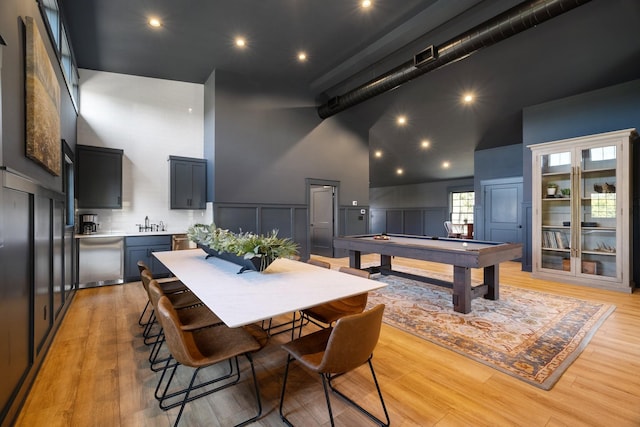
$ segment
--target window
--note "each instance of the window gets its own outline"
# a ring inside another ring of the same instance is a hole
[[[77,113],[79,109],[78,73],[69,40],[65,23],[62,18],[59,9],[58,0],[38,0],[40,11],[46,26],[64,76],[65,81],[75,108]]]
[[[598,161],[611,160],[616,159],[616,146],[608,146],[606,147],[599,147],[590,149],[591,161]]]
[[[616,193],[591,193],[591,218],[616,218]]]
[[[474,191],[470,191],[466,192],[452,192],[451,215],[451,220],[453,224],[473,223],[474,207]]]
[[[561,153],[553,153],[549,155],[549,166],[552,167],[556,166],[569,165],[571,162],[571,157],[570,152],[565,152]]]

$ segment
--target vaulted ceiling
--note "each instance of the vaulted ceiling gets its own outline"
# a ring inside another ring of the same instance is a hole
[[[404,63],[427,46],[445,42],[523,2],[514,0],[373,0],[370,8],[362,9],[358,0],[61,0],[78,67],[83,68],[189,82],[203,83],[215,69],[288,81],[307,87],[320,105]],[[640,3],[636,0],[593,0],[570,11],[444,67],[432,71],[397,88],[353,107],[369,127],[371,159],[369,184],[373,187],[435,181],[473,176],[473,151],[522,143],[522,108],[533,105],[640,78],[640,38],[637,30],[640,19]],[[460,97],[470,91],[476,96],[473,104],[463,104]],[[150,17],[161,19],[162,26],[155,30],[147,24]],[[234,38],[241,36],[247,41],[244,50],[234,46]],[[296,56],[305,50],[308,60],[299,63]],[[406,116],[406,124],[398,125],[397,116]]]

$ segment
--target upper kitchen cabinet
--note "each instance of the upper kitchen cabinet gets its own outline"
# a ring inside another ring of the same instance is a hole
[[[122,209],[122,170],[123,150],[88,146],[76,145],[77,172],[76,191],[78,203],[78,208],[105,209]]]
[[[205,209],[206,201],[206,160],[201,159],[173,156],[169,156],[170,170],[170,209]]]

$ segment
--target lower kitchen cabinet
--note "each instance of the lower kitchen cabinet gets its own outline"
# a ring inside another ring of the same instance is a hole
[[[169,277],[170,271],[151,254],[154,252],[167,251],[171,251],[171,235],[160,235],[158,236],[138,236],[125,238],[125,257],[124,261],[125,265],[124,278],[125,282],[137,281],[140,280],[140,276],[137,264],[138,261],[143,261],[152,271],[154,278],[161,277]]]

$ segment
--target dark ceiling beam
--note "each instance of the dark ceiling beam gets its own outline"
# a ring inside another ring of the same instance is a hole
[[[460,60],[485,47],[490,46],[589,2],[591,0],[530,0],[522,3],[508,10],[456,37],[438,46],[431,46],[415,55],[412,59],[382,75],[375,78],[362,85],[343,94],[332,98],[317,109],[319,116],[324,119],[381,94],[391,90],[413,79],[450,63]]]

